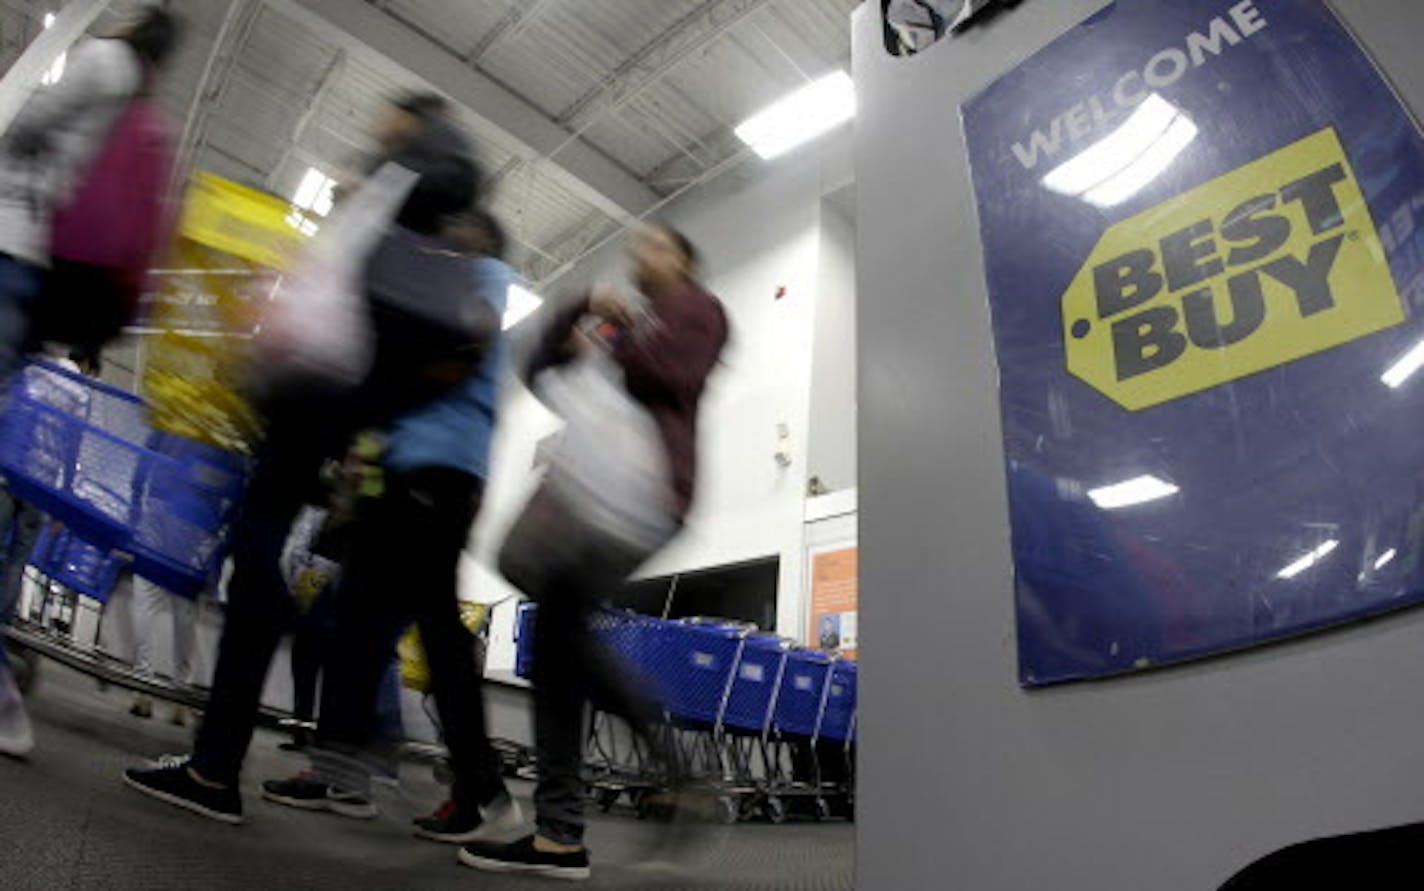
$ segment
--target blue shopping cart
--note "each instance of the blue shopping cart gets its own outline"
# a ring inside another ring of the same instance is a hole
[[[739,623],[701,619],[668,621],[619,610],[604,610],[593,619],[592,628],[644,692],[661,704],[664,719],[655,744],[675,758],[675,772],[716,801],[719,816],[730,823],[760,810],[775,823],[786,819],[790,802],[809,801],[817,819],[831,814],[830,800],[850,800],[853,784],[851,743],[854,733],[856,698],[856,665],[823,652],[799,648],[790,642]],[[596,702],[588,741],[590,790],[605,811],[627,792],[642,815],[644,801],[666,781],[637,739]],[[516,621],[516,673],[527,678],[532,675],[534,604],[521,604]],[[833,744],[844,757],[845,769],[829,781],[822,762],[824,749]]]

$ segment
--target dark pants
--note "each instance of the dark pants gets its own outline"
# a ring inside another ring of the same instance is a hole
[[[506,793],[498,757],[488,740],[474,635],[461,622],[457,597],[458,564],[480,504],[484,481],[452,468],[429,467],[403,473],[387,473],[383,493],[356,534],[356,544],[341,583],[336,632],[327,663],[316,743],[320,749],[362,749],[377,736],[374,715],[380,681],[389,664],[393,641],[413,620],[417,625],[429,664],[432,689],[455,779],[453,797],[460,809],[484,807]]]
[[[31,337],[31,316],[43,288],[46,269],[0,253],[0,380],[7,378],[23,363],[24,354]]]
[[[0,528],[5,539],[4,564],[0,571],[0,669],[9,663],[3,641],[3,626],[11,621],[22,594],[24,571],[40,534],[45,516],[33,507],[13,497],[9,492],[0,489]]]
[[[395,417],[444,394],[440,388],[398,373],[387,359],[378,333],[373,369],[362,385],[351,392],[288,391],[262,400],[268,427],[232,537],[233,573],[229,581],[226,616],[210,697],[191,763],[203,777],[219,783],[236,784],[253,732],[264,682],[280,638],[291,626],[296,613],[278,562],[299,508],[319,497],[318,472],[324,460],[341,455],[359,430],[387,426]]]
[[[235,785],[252,736],[266,677],[280,638],[293,624],[297,614],[278,563],[293,521],[316,483],[322,462],[339,453],[355,432],[351,423],[334,417],[328,425],[316,414],[309,420],[284,412],[273,417],[254,469],[242,510],[233,531],[233,573],[228,583],[225,620],[208,705],[195,744],[191,765],[206,779]]]
[[[604,646],[591,630],[590,620],[599,607],[658,547],[633,547],[581,521],[547,489],[538,492],[512,530],[500,558],[500,573],[538,605],[534,631],[534,684],[536,753],[539,779],[535,794],[538,829],[545,838],[564,844],[580,844],[583,838],[585,785],[582,778],[585,705],[591,700],[602,710],[624,719],[645,742],[650,740],[649,729],[660,717],[660,708],[631,682],[618,657]]]
[[[299,618],[292,636],[290,653],[293,691],[293,718],[309,723],[316,715],[318,684],[335,638],[338,595],[337,586],[333,579],[315,598],[306,613]],[[381,738],[399,743],[404,736],[400,697],[401,686],[396,661],[389,660],[379,691],[376,707]]]
[[[316,699],[319,679],[334,627],[335,597],[330,581],[325,589],[317,595],[307,613],[299,618],[292,637],[290,654],[293,690],[293,717],[301,721],[312,721],[316,714]]]

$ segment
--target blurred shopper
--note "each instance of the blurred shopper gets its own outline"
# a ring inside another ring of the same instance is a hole
[[[414,824],[418,836],[451,844],[512,837],[523,820],[504,784],[499,757],[488,742],[475,638],[460,619],[457,586],[458,565],[480,505],[489,466],[489,451],[496,418],[498,389],[506,349],[503,334],[495,334],[480,364],[473,368],[456,358],[430,367],[427,373],[461,382],[448,395],[399,418],[389,431],[383,492],[358,523],[337,604],[337,631],[328,661],[316,742],[310,752],[315,770],[286,780],[263,783],[266,799],[306,810],[329,810],[349,816],[373,816],[368,777],[358,764],[376,736],[372,716],[378,686],[398,635],[414,620],[429,664],[433,694],[455,779],[451,802]],[[514,273],[502,260],[506,236],[490,214],[474,212],[459,220],[448,235],[476,257],[470,266],[477,291],[495,318],[502,318]]]
[[[5,556],[5,564],[0,575],[0,756],[23,757],[29,754],[34,746],[33,732],[3,639],[5,626],[9,624],[20,598],[23,584],[23,571],[43,523],[42,514],[5,492],[0,506],[8,515]]]
[[[653,225],[635,231],[630,249],[636,285],[645,307],[604,288],[562,310],[549,321],[524,375],[548,402],[549,385],[540,376],[557,368],[580,381],[554,406],[567,420],[564,440],[545,480],[510,533],[499,561],[502,574],[538,604],[534,635],[537,833],[510,844],[474,843],[461,850],[461,862],[483,870],[534,873],[578,880],[589,876],[589,856],[583,844],[586,788],[582,777],[585,703],[593,697],[601,708],[625,718],[644,738],[659,709],[625,681],[616,659],[593,634],[589,621],[601,602],[676,534],[693,502],[697,465],[697,426],[700,397],[729,335],[722,304],[697,282],[697,252],[684,236],[667,226]],[[613,367],[614,393],[588,374],[601,364]],[[657,454],[640,454],[643,427],[650,428]],[[618,429],[602,427],[613,417]],[[606,341],[608,356],[596,353]]]
[[[498,325],[476,293],[468,258],[442,234],[449,217],[473,206],[480,183],[467,138],[439,113],[420,115],[418,126],[390,146],[389,161],[418,177],[379,244],[362,263],[361,295],[374,332],[374,358],[356,387],[290,386],[265,394],[261,408],[269,424],[233,535],[233,573],[228,587],[229,601],[210,699],[190,763],[126,771],[126,783],[148,795],[220,821],[237,824],[243,819],[238,775],[252,736],[265,678],[281,634],[291,625],[293,607],[278,563],[293,521],[300,508],[311,501],[322,463],[340,454],[359,430],[387,427],[397,417],[444,395],[452,385],[427,373],[428,366],[450,356],[477,357]]]
[[[84,41],[68,53],[66,68],[57,83],[37,87],[13,120],[0,143],[0,380],[13,373],[28,350],[49,339],[70,343],[87,356],[95,356],[133,311],[151,257],[161,240],[163,199],[171,166],[169,143],[158,104],[147,98],[178,40],[178,23],[170,13],[155,7],[142,12],[113,38]],[[17,687],[0,641],[0,754],[24,755],[34,742]],[[11,547],[6,575],[18,575],[29,552]],[[0,624],[7,622],[14,603],[9,593],[0,593]]]
[[[280,747],[289,751],[304,751],[312,741],[320,679],[336,632],[337,596],[344,563],[349,562],[356,524],[384,490],[384,478],[380,462],[385,446],[381,437],[368,432],[359,435],[342,463],[329,465],[335,470],[327,476],[331,490],[327,508],[305,508],[293,528],[283,570],[299,613],[292,636],[290,656],[293,691],[293,740]],[[400,705],[400,682],[396,660],[392,660],[381,686],[377,707],[380,738],[399,742],[404,736]]]
[[[165,194],[171,170],[171,145],[161,109],[151,97],[159,74],[178,43],[179,27],[171,13],[155,7],[145,10],[112,38],[84,41],[69,51],[64,72],[56,83],[36,88],[4,135],[0,173],[0,376],[15,370],[25,350],[50,339],[70,344],[94,356],[131,315],[164,229]]]
[[[133,633],[135,670],[146,679],[155,682],[159,678],[154,666],[154,653],[158,628],[166,615],[171,624],[172,659],[171,682],[183,688],[193,688],[200,677],[198,664],[195,657],[198,608],[196,600],[176,595],[147,579],[132,576],[130,613]],[[153,700],[147,695],[139,692],[132,701],[128,712],[134,716],[147,719],[153,716]],[[188,708],[175,704],[169,720],[176,726],[186,726],[190,717]]]
[[[45,514],[5,490],[0,490],[0,529],[4,530],[4,565],[0,569],[0,754],[21,758],[33,750],[33,734],[14,673],[14,667],[4,645],[3,630],[11,621],[22,596],[25,572],[46,521]],[[97,353],[75,350],[66,357],[55,360],[55,364],[72,372],[97,377],[102,369]],[[87,400],[89,390],[63,378],[54,380],[55,385],[73,388],[76,399]]]

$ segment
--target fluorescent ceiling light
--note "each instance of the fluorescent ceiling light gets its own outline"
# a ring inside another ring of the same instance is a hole
[[[1424,341],[1421,341],[1386,370],[1381,377],[1381,381],[1392,389],[1400,386],[1424,365]]]
[[[293,207],[285,218],[288,225],[297,230],[302,234],[309,237],[315,235],[319,230],[319,225],[314,221],[310,219],[300,210]]]
[[[771,159],[820,136],[853,117],[857,109],[853,81],[844,71],[837,71],[818,79],[786,96],[746,120],[735,128],[735,135],[765,159]]]
[[[46,86],[57,84],[62,78],[64,74],[67,60],[67,51],[58,56],[47,71],[41,76],[41,85]]]
[[[1391,548],[1379,556],[1373,564],[1375,570],[1379,570],[1391,562],[1396,557],[1397,553],[1396,549]]]
[[[513,327],[525,318],[537,310],[543,303],[543,299],[518,283],[510,284],[507,294],[507,303],[503,321],[503,328],[507,330]]]
[[[1279,571],[1278,577],[1282,579],[1289,579],[1296,576],[1315,565],[1335,549],[1339,544],[1338,540],[1332,539],[1323,543],[1311,551],[1305,554]]]
[[[41,86],[47,86],[58,83],[63,76],[67,60],[67,52],[62,52],[41,77]],[[46,12],[43,19],[43,28],[47,30],[52,27],[56,19],[55,12]]]
[[[293,204],[303,210],[310,211],[320,217],[326,217],[333,207],[333,192],[335,180],[314,167],[309,167],[293,195]]]
[[[1042,180],[1044,186],[1054,192],[1080,198],[1100,208],[1113,207],[1129,199],[1163,173],[1198,135],[1198,127],[1178,108],[1155,93],[1144,100],[1126,121],[1111,133],[1048,173]]]
[[[1088,496],[1099,508],[1107,510],[1116,509],[1135,505],[1171,496],[1179,491],[1179,487],[1150,475],[1144,475],[1122,482],[1089,490]]]

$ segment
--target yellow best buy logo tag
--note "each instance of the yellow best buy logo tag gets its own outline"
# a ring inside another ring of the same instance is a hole
[[[1334,129],[1327,128],[1109,228],[1061,300],[1068,371],[1129,410],[1143,409],[1332,348],[1404,321],[1403,308],[1363,194]]]

